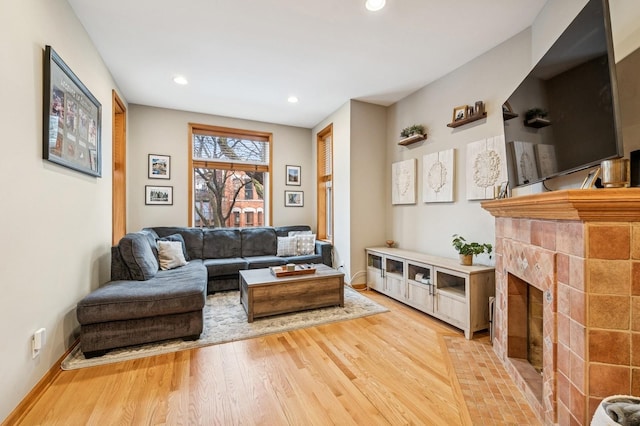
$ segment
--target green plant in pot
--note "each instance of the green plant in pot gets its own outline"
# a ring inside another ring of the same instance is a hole
[[[486,252],[491,258],[492,248],[493,248],[491,244],[485,243],[469,242],[463,237],[457,234],[453,234],[452,246],[454,247],[459,254],[460,258],[460,263],[464,265],[472,265],[474,255],[478,255]]]
[[[545,118],[548,114],[548,112],[540,108],[534,108],[527,110],[525,114],[525,118],[527,121],[536,118]]]
[[[424,135],[425,133],[425,127],[422,125],[415,124],[415,125],[410,126],[403,129],[400,134],[401,137],[404,138],[415,135]]]

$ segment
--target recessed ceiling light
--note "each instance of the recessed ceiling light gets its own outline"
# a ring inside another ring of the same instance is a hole
[[[386,1],[386,0],[366,0],[365,5],[366,8],[370,11],[378,11],[385,7]]]
[[[187,85],[188,83],[187,79],[183,76],[175,76],[173,79],[173,80],[176,84],[183,85]]]
[[[287,100],[288,100],[289,103],[296,103],[300,100],[295,96],[289,96]]]

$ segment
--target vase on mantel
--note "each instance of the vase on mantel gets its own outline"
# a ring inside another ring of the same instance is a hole
[[[469,255],[460,254],[459,256],[460,264],[467,266],[471,266],[473,262],[473,255],[469,254]]]

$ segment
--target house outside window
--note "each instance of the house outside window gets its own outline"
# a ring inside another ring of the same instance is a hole
[[[192,226],[201,227],[224,227],[253,226],[254,217],[251,218],[251,225],[241,223],[243,219],[247,222],[247,216],[240,213],[247,210],[267,212],[270,203],[269,176],[271,165],[271,152],[272,134],[268,133],[193,124],[189,125],[190,153],[189,166],[191,170],[189,182],[190,189],[189,212],[189,221]]]

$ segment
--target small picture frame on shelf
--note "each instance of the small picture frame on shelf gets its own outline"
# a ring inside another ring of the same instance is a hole
[[[513,113],[513,110],[509,102],[507,101],[505,101],[502,106],[503,113],[508,113],[506,114]]]
[[[304,191],[285,191],[285,207],[304,207]]]
[[[286,165],[286,185],[301,186],[301,166]]]
[[[592,170],[588,173],[581,186],[581,189],[590,189],[594,187],[597,179],[600,173],[600,167],[597,168]]]
[[[480,115],[482,115],[483,114],[485,109],[484,102],[482,101],[476,101],[475,104],[475,114]]]
[[[173,205],[173,186],[157,186],[145,185],[145,205]]]
[[[462,120],[466,118],[467,118],[468,106],[469,105],[463,105],[461,106],[455,107],[453,110],[453,116],[452,121],[454,122]]]
[[[171,157],[167,155],[148,154],[148,179],[170,179],[170,163]]]

